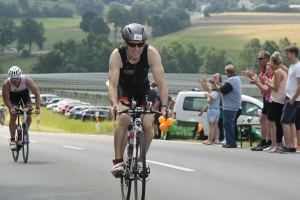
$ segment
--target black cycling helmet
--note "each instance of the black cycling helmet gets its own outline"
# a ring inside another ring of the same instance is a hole
[[[126,41],[133,40],[142,41],[147,40],[147,30],[143,25],[135,23],[131,23],[133,24],[126,25],[123,29],[122,34],[123,39]]]

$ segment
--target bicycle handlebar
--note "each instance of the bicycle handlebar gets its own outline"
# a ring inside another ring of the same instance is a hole
[[[21,115],[23,115],[25,111],[27,114],[37,114],[35,113],[30,112],[35,109],[32,108],[29,108],[19,109],[15,108],[16,112],[16,114]]]

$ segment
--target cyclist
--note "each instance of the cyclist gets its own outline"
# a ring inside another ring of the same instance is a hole
[[[10,140],[10,149],[15,150],[17,146],[15,141],[16,119],[17,117],[15,108],[19,108],[20,104],[22,106],[21,99],[23,102],[25,107],[32,107],[30,95],[29,90],[35,95],[36,107],[36,111],[35,109],[36,114],[40,114],[40,108],[39,110],[40,102],[40,94],[37,87],[32,79],[26,75],[22,75],[22,72],[20,68],[16,66],[12,66],[8,72],[9,77],[4,82],[2,88],[2,96],[4,104],[9,108],[10,114],[9,128],[11,137]],[[30,125],[32,120],[31,115],[28,115],[27,120],[28,128]]]
[[[137,105],[141,107],[145,106],[145,95],[150,96],[150,90],[148,76],[148,72],[150,67],[154,77],[162,103],[164,106],[161,111],[164,115],[168,100],[168,90],[164,78],[164,71],[159,53],[155,48],[147,44],[146,45],[147,35],[147,31],[144,26],[136,23],[132,23],[124,27],[122,31],[122,36],[124,40],[123,44],[114,50],[110,56],[109,65],[109,84],[108,95],[112,107],[110,111],[113,117],[114,115],[113,108],[116,106],[118,110],[123,110],[128,108],[120,103],[122,101],[130,103],[132,96],[138,102]],[[114,176],[118,178],[124,172],[123,153],[126,146],[127,136],[127,128],[130,122],[130,116],[122,113],[119,117],[119,122],[116,128],[114,136],[114,147],[115,153],[114,166],[111,171]],[[152,128],[153,114],[148,114],[143,117],[143,126],[145,137],[145,142],[146,152],[147,152],[151,143],[153,135]],[[145,178],[148,180],[149,176]]]

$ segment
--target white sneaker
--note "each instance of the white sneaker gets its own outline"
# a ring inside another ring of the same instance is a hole
[[[137,164],[139,172],[141,173],[137,176],[140,181],[142,181],[143,180],[142,173],[143,168],[142,163],[143,162],[138,162]],[[147,182],[149,179],[150,176],[147,172],[147,176],[145,180]],[[146,169],[148,172],[149,166],[146,162]]]
[[[125,172],[124,167],[124,162],[120,162],[122,163],[118,163],[115,165],[114,166],[111,171],[111,172],[113,175],[114,176],[117,178],[120,178],[124,173]]]
[[[16,142],[15,141],[11,141],[10,144],[10,149],[12,150],[16,150],[17,148]]]
[[[226,145],[226,139],[222,139],[224,140],[219,143],[225,145]]]
[[[263,149],[263,151],[269,151],[273,149],[275,147],[271,145],[268,147]]]

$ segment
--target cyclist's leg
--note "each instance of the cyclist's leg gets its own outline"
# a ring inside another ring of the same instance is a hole
[[[28,116],[27,114],[27,120],[26,121],[28,128],[28,130],[30,126],[32,121],[32,117],[30,113]],[[32,104],[30,103],[26,103],[25,106],[25,108],[32,108]]]
[[[11,140],[14,141],[15,139],[16,123],[17,115],[15,114],[10,114],[9,128],[10,132]],[[20,106],[12,104],[14,108],[18,108]]]
[[[143,124],[144,134],[145,142],[146,154],[148,150],[152,141],[153,136],[152,129],[152,123],[154,115],[155,114],[146,114],[143,119]]]

